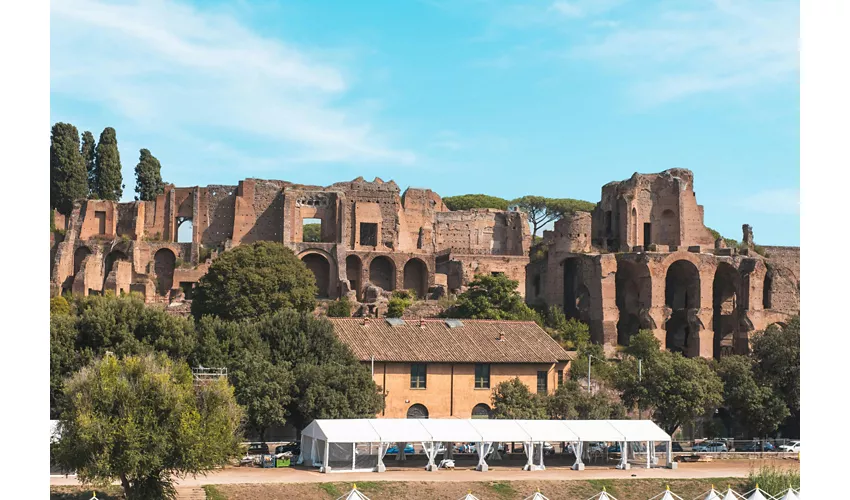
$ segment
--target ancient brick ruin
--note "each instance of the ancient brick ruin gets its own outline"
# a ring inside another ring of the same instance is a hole
[[[68,217],[55,216],[56,228],[65,228],[64,240],[51,243],[51,293],[71,292],[77,294],[138,291],[150,302],[171,302],[185,294],[186,298],[217,255],[237,245],[265,240],[280,242],[291,248],[316,276],[320,297],[333,299],[347,294],[354,300],[372,302],[379,290],[414,289],[419,297],[433,298],[447,292],[457,292],[477,274],[503,273],[521,283],[521,291],[531,305],[563,307],[566,315],[589,323],[593,340],[611,347],[624,344],[640,329],[651,329],[666,348],[704,357],[747,352],[750,334],[799,312],[799,247],[764,247],[756,253],[751,228],[745,224],[741,248],[728,248],[703,225],[703,207],[696,203],[692,171],[674,168],[658,174],[634,174],[629,180],[607,184],[593,213],[578,212],[559,220],[533,249],[526,216],[521,212],[484,209],[450,212],[437,194],[428,189],[408,188],[403,194],[394,182],[354,180],[325,187],[298,185],[283,181],[247,179],[234,186],[172,187],[153,201],[122,203],[98,200],[80,201]],[[321,224],[315,236],[304,242],[304,223]],[[191,223],[191,239],[179,242],[178,227]]]
[[[413,289],[420,298],[458,290],[476,274],[503,273],[523,283],[531,239],[526,216],[517,211],[482,210],[448,211],[439,195],[428,189],[408,188],[403,194],[394,182],[366,181],[361,178],[325,187],[298,185],[283,181],[247,179],[237,185],[178,188],[170,186],[156,200],[122,203],[98,200],[82,201],[67,218],[56,216],[56,227],[66,229],[64,240],[51,245],[51,286],[53,294],[68,291],[79,294],[138,291],[150,302],[168,302],[183,291],[187,298],[216,255],[235,246],[258,241],[279,241],[293,250],[316,275],[320,298],[334,298],[348,294],[360,300],[371,283],[384,290]],[[317,241],[304,241],[304,222],[320,224]],[[191,241],[178,241],[178,227],[191,223]]]
[[[722,239],[715,240],[703,223],[703,207],[696,203],[692,172],[682,169],[672,169],[656,174],[635,174],[626,181],[610,183],[602,187],[602,198],[592,214],[579,212],[556,222],[552,231],[545,231],[542,242],[531,251],[537,258],[527,266],[526,299],[530,304],[563,306],[567,318],[576,318],[590,325],[592,339],[609,347],[628,344],[629,338],[641,329],[652,330],[665,348],[690,356],[717,357],[729,353],[744,353],[748,351],[750,334],[773,323],[781,323],[799,312],[799,247],[761,247],[762,255],[755,252],[750,225],[743,225],[744,236],[741,248],[727,248]]]

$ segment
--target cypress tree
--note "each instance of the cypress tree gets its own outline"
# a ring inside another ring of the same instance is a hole
[[[75,126],[67,123],[58,122],[52,127],[51,134],[50,161],[50,199],[51,207],[66,215],[70,214],[74,200],[83,199],[88,195],[87,179],[84,160],[80,152],[80,145],[79,134]]]
[[[161,175],[161,165],[158,159],[152,155],[148,149],[140,149],[140,155],[139,162],[135,168],[136,182],[135,192],[138,193],[135,200],[149,201],[154,200],[157,195],[164,192],[164,185]]]
[[[121,166],[115,130],[111,127],[106,127],[101,134],[96,148],[95,167],[94,171],[95,185],[92,191],[95,197],[106,200],[119,201],[122,195],[124,186],[122,182]]]
[[[89,131],[85,131],[82,136],[81,154],[84,160],[87,172],[87,176],[90,193],[96,189],[95,176],[95,140],[92,133]]]

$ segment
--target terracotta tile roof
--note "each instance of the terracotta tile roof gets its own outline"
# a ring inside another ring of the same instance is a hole
[[[552,363],[573,358],[535,322],[483,320],[461,320],[462,326],[450,328],[444,319],[424,319],[424,326],[420,326],[420,320],[405,320],[403,325],[392,326],[385,318],[371,319],[364,325],[364,318],[329,318],[338,337],[351,348],[355,355],[362,361],[368,361],[374,356],[375,361],[410,362],[497,363]],[[500,334],[504,334],[504,340],[499,340]]]

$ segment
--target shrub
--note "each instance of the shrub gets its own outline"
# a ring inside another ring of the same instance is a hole
[[[351,317],[351,304],[347,297],[344,296],[330,303],[327,313],[327,317]]]
[[[69,303],[63,296],[57,296],[50,299],[50,315],[69,315],[71,312],[71,308]]]
[[[800,474],[799,470],[784,470],[771,466],[764,466],[756,472],[751,471],[747,479],[745,488],[746,492],[753,489],[757,486],[769,494],[775,496],[785,492],[790,487],[796,489],[800,489]]]

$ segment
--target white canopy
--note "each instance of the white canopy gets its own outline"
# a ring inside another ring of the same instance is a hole
[[[337,499],[338,500],[371,500],[363,494],[357,489],[355,484],[352,489],[352,490]]]
[[[470,423],[470,419],[411,419],[418,422],[427,432],[431,434],[433,440],[441,442],[477,442],[482,441],[482,436]]]
[[[729,488],[724,496],[722,500],[738,500],[743,497],[739,494],[738,494]]]
[[[318,439],[336,443],[371,442],[381,442],[381,438],[370,423],[371,419],[317,419],[310,423],[302,432],[302,436],[306,435],[314,439]]]
[[[580,441],[592,441],[621,442],[626,440],[624,435],[619,431],[607,420],[565,420],[565,425],[577,435]]]
[[[534,493],[534,494],[530,496],[525,498],[524,500],[550,500],[542,494],[539,490]]]
[[[481,419],[470,419],[469,423],[481,436],[481,440],[489,442],[513,442],[532,441],[531,437],[519,424],[517,420]]]
[[[609,420],[610,425],[625,437],[625,440],[631,442],[652,441],[665,442],[671,440],[670,436],[665,432],[656,424],[650,420]]]
[[[530,435],[532,441],[561,441],[566,442],[579,441],[578,436],[568,427],[567,422],[559,420],[517,420],[516,422],[521,426],[526,433]]]
[[[466,495],[466,496],[459,500],[479,500],[478,498],[471,494],[471,492]]]
[[[379,441],[388,442],[428,442],[433,440],[432,435],[421,423],[425,419],[370,419],[369,423],[380,438]]]
[[[679,495],[674,494],[670,491],[668,486],[664,492],[653,497],[649,500],[683,500]]]
[[[789,488],[783,496],[778,499],[780,500],[799,500],[799,497],[791,487],[789,487]]]
[[[747,500],[769,500],[767,499],[771,497],[768,495],[766,496],[762,490],[757,486],[751,493],[749,497],[747,497]]]
[[[699,500],[721,500],[721,493],[720,493],[712,487],[711,490],[706,493],[705,497],[704,497]]]

